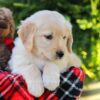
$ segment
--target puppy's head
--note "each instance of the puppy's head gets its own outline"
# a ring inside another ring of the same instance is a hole
[[[12,12],[7,8],[2,7],[1,9],[0,7],[0,33],[2,33],[2,36],[5,37],[9,35],[11,37],[13,37],[14,36],[15,26],[12,14]]]
[[[65,19],[62,15],[57,12],[53,11],[49,11],[45,10],[47,11],[40,11],[36,13],[22,22],[21,26],[19,27],[18,34],[22,41],[26,49],[34,55],[45,58],[45,59],[54,60],[58,60],[62,59],[66,56],[72,52],[72,44],[73,40],[71,32],[72,28],[70,23],[66,20]]]

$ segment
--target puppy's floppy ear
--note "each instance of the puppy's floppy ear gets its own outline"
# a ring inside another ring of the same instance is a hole
[[[13,17],[10,21],[10,32],[12,39],[14,37],[15,31],[15,23],[13,19]]]
[[[72,49],[73,39],[72,35],[70,34],[67,40],[67,49],[69,53],[72,53]]]
[[[35,47],[34,46],[34,37],[36,30],[36,25],[33,23],[29,21],[25,21],[25,23],[24,21],[20,27],[19,26],[18,34],[21,40],[25,47],[28,51],[33,52]]]
[[[5,14],[8,20],[8,21],[10,28],[10,35],[13,39],[14,36],[15,30],[15,23],[13,17],[13,13],[10,9],[6,8],[2,8],[5,10]]]
[[[68,39],[67,37],[67,44],[66,42],[67,49],[69,53],[72,53],[72,47],[73,41],[72,30],[72,26],[70,22],[66,20],[67,32],[68,32],[67,35]]]
[[[66,22],[67,25],[67,29],[68,33],[67,44],[66,42],[67,46],[67,49],[69,53],[72,53],[72,47],[73,41],[72,30],[72,26],[70,22],[66,21],[67,23]]]

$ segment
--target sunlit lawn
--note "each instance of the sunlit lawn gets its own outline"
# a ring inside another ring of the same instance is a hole
[[[87,86],[84,87],[84,91],[80,100],[100,100],[100,82],[94,82],[96,83],[92,83]]]

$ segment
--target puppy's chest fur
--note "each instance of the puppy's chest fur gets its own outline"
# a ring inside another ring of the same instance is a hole
[[[11,66],[14,66],[18,68],[18,66],[28,65],[32,64],[38,67],[39,67],[40,70],[44,68],[42,67],[45,66],[46,62],[47,64],[47,61],[38,57],[33,56],[33,55],[28,52],[27,51],[23,45],[20,39],[18,38],[16,38],[15,42],[15,46],[13,50],[12,56],[13,60],[12,58],[9,63],[10,63]],[[14,59],[18,60],[16,61],[16,63]]]
[[[37,66],[40,70],[42,70],[44,66],[45,66],[48,61],[47,61],[43,59],[34,57],[31,63],[32,63]]]

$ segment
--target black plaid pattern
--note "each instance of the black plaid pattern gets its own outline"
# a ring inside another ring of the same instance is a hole
[[[59,100],[77,100],[77,99],[81,93],[82,91],[83,86],[83,82],[79,80],[79,77],[80,77],[82,73],[80,73],[80,74],[78,77],[75,75],[73,70],[69,69],[69,71],[65,72],[62,74],[61,74],[60,78],[61,80],[60,87],[56,89],[57,90],[53,93],[56,94],[58,96]]]

